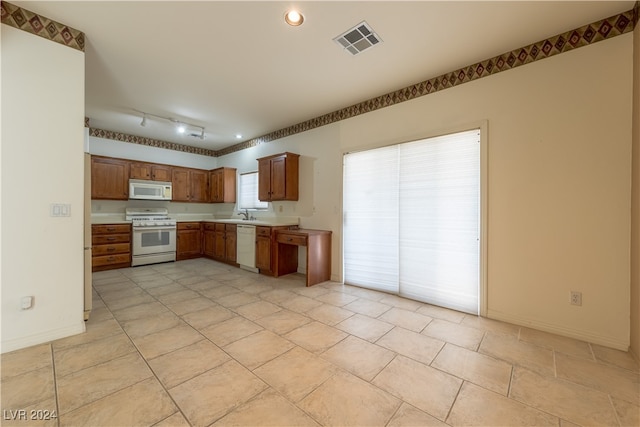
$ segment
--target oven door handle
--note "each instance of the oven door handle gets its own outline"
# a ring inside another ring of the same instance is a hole
[[[133,230],[134,233],[140,233],[150,231],[176,231],[177,228],[173,226],[161,226],[159,227],[139,227],[141,228],[134,227]]]

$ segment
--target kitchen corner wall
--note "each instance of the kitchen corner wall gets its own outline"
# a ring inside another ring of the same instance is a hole
[[[631,235],[631,348],[636,357],[640,361],[640,25],[636,24],[634,31],[634,44],[633,62],[634,66],[633,87],[633,129],[632,188]],[[640,2],[636,2],[637,15],[640,12]]]
[[[239,174],[258,170],[257,158],[284,152],[292,152],[300,155],[299,164],[299,201],[284,201],[270,203],[271,214],[276,216],[299,217],[301,228],[332,230],[332,269],[331,280],[342,281],[341,237],[342,217],[342,157],[339,144],[340,137],[338,124],[332,124],[256,146],[232,153],[218,158],[218,165],[237,168]],[[306,264],[304,248],[299,248],[298,272],[304,272]]]
[[[332,279],[342,281],[342,155],[347,152],[418,139],[488,122],[488,154],[487,309],[489,317],[625,350],[630,344],[630,237],[631,182],[633,33],[617,37],[422,97],[220,157],[219,165],[237,167],[239,172],[257,170],[255,158],[285,151],[301,153],[299,202],[274,203],[275,210],[300,217],[301,227],[333,230]],[[582,291],[584,304],[579,307],[568,304],[570,291]]]
[[[84,52],[15,28],[2,23],[1,30],[2,70],[1,116],[2,126],[1,179],[2,227],[1,246],[1,306],[2,334],[1,351],[5,352],[83,332],[85,327],[83,317],[83,216],[84,156],[83,152],[84,94]],[[50,206],[53,202],[70,205],[70,217],[50,217]],[[33,308],[21,311],[21,298],[25,296],[34,296]]]
[[[161,148],[130,143],[90,136],[89,139],[89,150],[90,154],[148,162],[203,169],[213,169],[217,167],[217,159],[213,157],[201,155]]]

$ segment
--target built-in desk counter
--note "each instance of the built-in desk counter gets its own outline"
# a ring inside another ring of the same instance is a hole
[[[277,245],[274,276],[276,277],[297,272],[298,268],[298,246],[302,246],[306,247],[306,286],[311,286],[315,284],[330,280],[331,272],[331,231],[322,230],[300,229],[293,230],[278,230],[276,233],[276,241]]]

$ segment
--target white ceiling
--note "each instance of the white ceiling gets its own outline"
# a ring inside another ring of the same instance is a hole
[[[534,1],[530,2],[342,1],[139,1],[100,2],[90,1],[11,1],[19,6],[84,32],[86,37],[86,113],[92,127],[216,150],[302,122],[443,74],[474,63],[631,9],[635,1]],[[356,57],[341,49],[332,39],[365,20],[384,42]],[[149,119],[146,127],[140,126],[142,116],[134,109],[206,127],[206,140],[179,135],[168,121]],[[284,24],[283,15],[290,6],[296,6],[305,16],[305,23],[298,28]]]

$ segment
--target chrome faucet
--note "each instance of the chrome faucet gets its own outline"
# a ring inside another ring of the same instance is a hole
[[[238,215],[242,215],[245,217],[242,219],[246,220],[248,220],[250,219],[248,209],[245,209],[245,212],[239,212]]]

